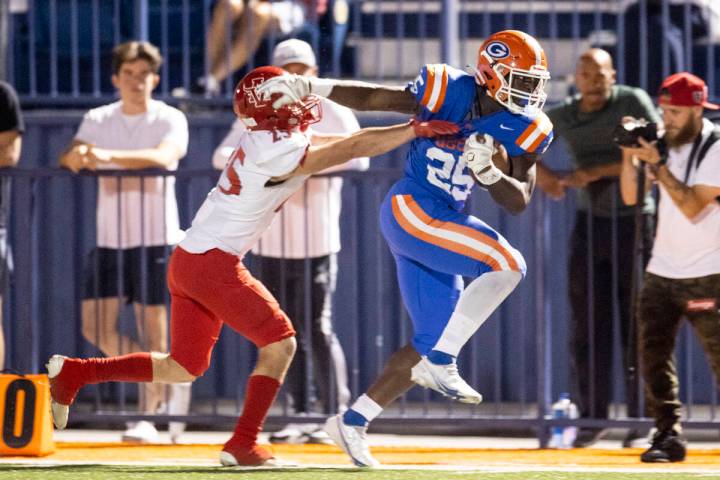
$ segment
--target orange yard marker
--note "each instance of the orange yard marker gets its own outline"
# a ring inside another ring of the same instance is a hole
[[[46,375],[24,375],[0,374],[0,455],[7,456],[43,456],[53,453],[55,449],[52,434],[52,425],[50,415],[50,396],[48,379]]]

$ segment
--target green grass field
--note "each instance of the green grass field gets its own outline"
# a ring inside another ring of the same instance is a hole
[[[557,471],[498,473],[444,470],[376,470],[304,468],[265,470],[232,469],[217,467],[126,466],[94,465],[32,466],[0,465],[0,479],[25,480],[152,480],[161,479],[184,480],[236,480],[244,476],[253,480],[277,480],[281,479],[308,480],[433,480],[460,479],[497,480],[661,480],[720,479],[720,472],[694,473],[658,473],[651,471],[638,473],[598,472],[563,472]]]

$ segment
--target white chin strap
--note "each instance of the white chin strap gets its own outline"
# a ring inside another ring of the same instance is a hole
[[[514,271],[497,271],[483,274],[468,285],[461,294],[455,309],[434,349],[448,354],[457,357],[461,349],[480,327],[515,288],[522,278],[522,273]]]

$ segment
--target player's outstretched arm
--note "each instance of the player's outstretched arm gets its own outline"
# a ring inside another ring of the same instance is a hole
[[[386,86],[359,81],[331,79],[292,75],[285,75],[267,79],[257,90],[262,95],[274,98],[273,108],[278,108],[283,105],[296,102],[311,94],[325,97],[347,107],[357,110],[366,111],[390,111],[409,114],[416,114],[419,110],[419,105],[411,92],[403,87]]]
[[[464,160],[478,182],[488,190],[495,201],[512,214],[520,214],[529,203],[536,182],[536,170],[535,163],[538,155],[530,154],[507,158],[507,154],[502,146],[496,147],[492,136],[485,134],[472,134],[466,141],[463,156]]]
[[[418,137],[432,137],[458,134],[459,126],[451,122],[434,120],[421,122],[414,120],[408,123],[385,127],[365,128],[346,137],[317,146],[311,146],[302,165],[285,177],[303,175],[309,175],[346,162],[357,157],[374,157],[388,152]]]

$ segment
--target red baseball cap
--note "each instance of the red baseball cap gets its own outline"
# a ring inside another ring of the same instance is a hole
[[[667,77],[663,82],[660,88],[659,95],[659,104],[678,106],[702,106],[708,109],[719,109],[720,105],[714,104],[707,101],[708,97],[708,89],[704,81],[700,78],[688,72],[680,72]]]

